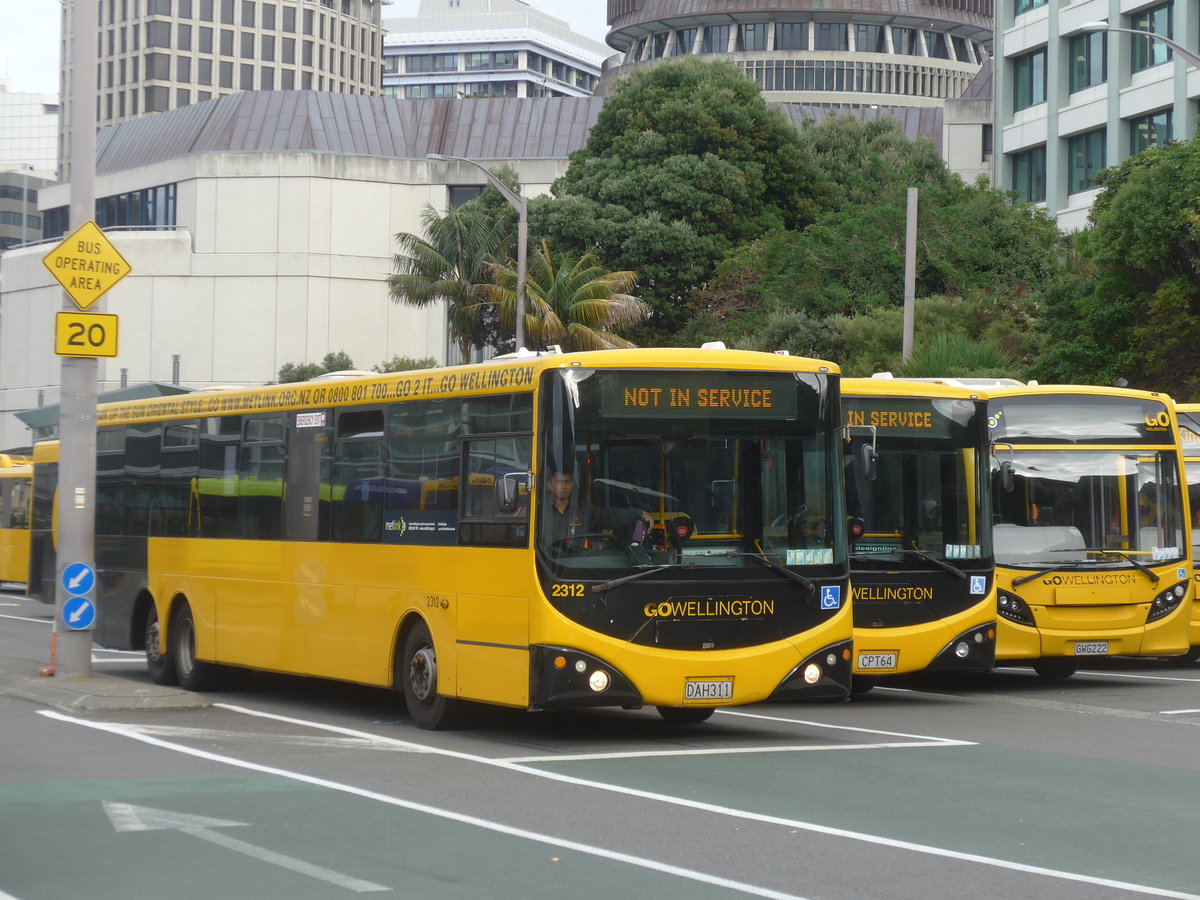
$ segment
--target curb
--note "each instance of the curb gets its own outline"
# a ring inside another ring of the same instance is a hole
[[[78,677],[44,676],[39,673],[40,664],[27,660],[0,657],[0,695],[7,696],[48,705],[64,711],[79,712],[108,712],[112,711],[201,709],[211,706],[211,701],[200,695],[181,689],[156,685],[151,682],[101,675]]]

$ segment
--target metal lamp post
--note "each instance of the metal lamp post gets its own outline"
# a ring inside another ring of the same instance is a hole
[[[1200,56],[1182,46],[1177,42],[1158,33],[1114,26],[1105,21],[1095,21],[1081,24],[1075,31],[1088,33],[1106,31],[1123,33],[1159,41],[1165,44],[1177,53],[1185,60],[1192,65],[1200,68]]]
[[[469,164],[480,170],[491,184],[517,212],[519,217],[518,226],[515,343],[517,352],[525,345],[525,322],[527,263],[527,201],[525,197],[514,192],[481,164],[468,158],[429,153],[425,159],[437,161],[455,161]]]

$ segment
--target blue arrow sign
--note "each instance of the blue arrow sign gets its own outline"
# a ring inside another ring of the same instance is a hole
[[[73,595],[78,595],[90,593],[95,585],[95,572],[88,564],[80,562],[75,562],[67,565],[63,570],[61,577],[62,586],[67,593]]]
[[[71,596],[64,602],[62,614],[64,624],[69,628],[75,630],[84,630],[92,627],[95,621],[96,613],[95,605],[89,598],[81,596]]]

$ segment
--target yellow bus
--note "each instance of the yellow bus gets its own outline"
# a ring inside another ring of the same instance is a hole
[[[844,515],[838,369],[822,361],[723,349],[640,350],[529,355],[470,366],[137,401],[98,408],[96,536],[98,643],[119,648],[146,647],[152,678],[198,690],[238,666],[391,687],[403,693],[411,718],[422,727],[449,727],[468,701],[528,709],[655,706],[667,721],[702,722],[719,706],[774,700],[845,698],[849,691],[852,630]],[[551,488],[569,479],[575,492],[561,514]]]
[[[1177,403],[1175,406],[1184,456],[1188,497],[1188,518],[1192,551],[1193,579],[1193,602],[1191,618],[1190,647],[1187,656],[1192,662],[1200,658],[1200,561],[1200,481],[1200,404]]]
[[[994,665],[996,640],[996,600],[993,576],[986,397],[978,390],[944,384],[878,377],[842,379],[843,408],[849,432],[846,474],[854,629],[853,691],[857,694],[870,689],[879,677],[919,671],[986,671]]]
[[[988,388],[996,571],[999,621],[997,661],[1029,665],[1046,678],[1070,677],[1082,661],[1116,655],[1169,656],[1187,653],[1190,639],[1192,549],[1186,529],[1187,497],[1182,477],[1183,459],[1173,403],[1165,394],[1105,387],[1030,385]]]
[[[28,562],[29,558],[32,466],[23,458],[0,454],[0,582],[25,584],[28,579]]]

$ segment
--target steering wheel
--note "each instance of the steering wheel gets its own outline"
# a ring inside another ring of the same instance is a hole
[[[550,547],[558,554],[573,554],[596,550],[626,549],[619,538],[613,534],[605,532],[595,532],[578,534],[573,536],[555,541]]]

